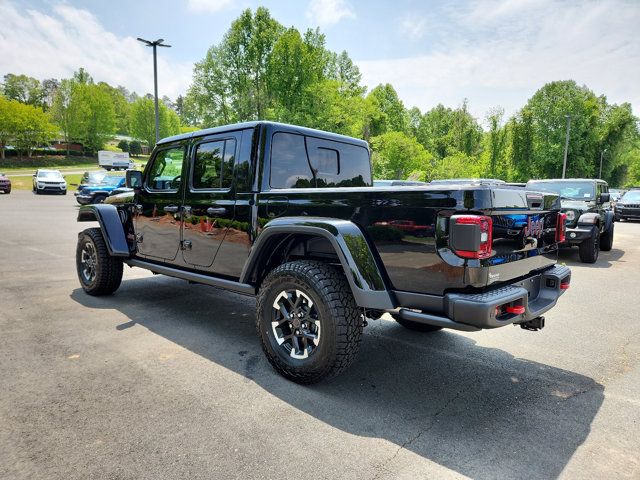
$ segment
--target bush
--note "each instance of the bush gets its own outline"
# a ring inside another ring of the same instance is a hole
[[[118,142],[117,147],[123,152],[129,152],[130,146],[128,141],[123,139]]]
[[[401,240],[404,236],[403,232],[396,228],[389,226],[377,225],[375,226],[368,227],[367,231],[373,240],[382,241],[397,241]]]

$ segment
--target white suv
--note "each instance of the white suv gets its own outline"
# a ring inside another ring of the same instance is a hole
[[[33,176],[33,192],[37,194],[44,192],[54,192],[66,195],[67,191],[67,183],[59,170],[52,170],[38,169]]]

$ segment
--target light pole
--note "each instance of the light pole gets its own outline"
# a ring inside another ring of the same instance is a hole
[[[607,151],[606,147],[605,149],[601,151],[600,162],[599,177],[597,178],[602,179],[602,174],[603,160],[603,156]]]
[[[562,178],[564,179],[566,175],[567,159],[568,151],[569,139],[571,120],[571,115],[565,115],[567,119],[566,141],[565,142],[564,156],[563,167]]]
[[[138,37],[137,40],[153,48],[154,79],[154,91],[155,113],[155,130],[156,144],[159,140],[159,121],[158,98],[158,93],[157,70],[157,62],[156,47],[165,47],[169,48],[172,45],[163,44],[164,39],[159,39],[152,42]]]

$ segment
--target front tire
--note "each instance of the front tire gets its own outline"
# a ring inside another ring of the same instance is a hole
[[[362,312],[356,304],[345,276],[333,266],[314,261],[295,261],[278,266],[264,279],[258,295],[256,325],[266,357],[276,371],[289,380],[302,384],[311,384],[339,374],[351,364],[359,349],[363,326]]]
[[[600,236],[600,249],[603,251],[610,251],[612,248],[614,236],[614,227],[615,223],[611,221],[611,224],[608,230]]]
[[[579,244],[579,254],[580,260],[584,263],[595,263],[598,258],[600,248],[599,243],[600,236],[597,228],[594,227],[590,238],[586,240]]]
[[[106,195],[100,194],[94,197],[90,203],[95,204],[99,204],[104,203],[104,202],[107,197]]]
[[[87,294],[95,296],[109,295],[116,291],[120,285],[123,273],[123,263],[122,259],[109,255],[107,247],[100,228],[90,228],[83,231],[79,236],[76,253],[76,263],[78,276],[82,287]]]

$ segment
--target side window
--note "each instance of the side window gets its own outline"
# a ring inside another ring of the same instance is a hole
[[[310,168],[305,146],[305,140],[303,135],[279,132],[273,135],[271,146],[271,157],[270,186],[273,188],[294,188],[313,187],[313,176]]]
[[[233,170],[235,159],[235,155],[236,143],[235,139],[222,140],[204,143],[197,145],[195,155],[192,185],[194,189],[219,189],[230,188],[233,178]]]
[[[316,175],[316,187],[335,187],[368,186],[372,185],[371,169],[368,150],[363,147],[346,143],[338,142],[311,137],[307,137],[307,147],[311,165]]]
[[[156,154],[148,174],[146,184],[147,188],[157,191],[174,191],[179,190],[184,159],[185,150],[182,146],[178,148],[172,148],[161,150]]]

